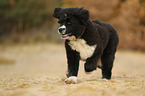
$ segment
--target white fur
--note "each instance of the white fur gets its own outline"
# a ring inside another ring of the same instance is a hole
[[[76,84],[77,82],[77,77],[76,76],[72,76],[70,77],[66,79],[65,78],[65,83],[68,84]]]
[[[89,46],[89,45],[85,43],[87,42],[83,39],[78,39],[74,40],[70,40],[70,43],[69,44],[73,50],[75,50],[80,53],[81,60],[85,60],[93,55],[94,51],[95,50],[97,45]]]
[[[64,25],[63,25],[58,28],[58,32],[60,35],[59,29],[64,28],[65,28],[65,30],[62,31],[62,34],[65,34],[66,33],[66,26]]]
[[[76,40],[76,37],[74,36],[70,36],[66,39],[71,40]]]
[[[101,81],[108,82],[108,79],[104,78],[102,79],[98,79],[98,81]]]

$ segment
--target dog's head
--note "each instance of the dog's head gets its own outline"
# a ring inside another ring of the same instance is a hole
[[[58,20],[59,18],[58,24],[59,22],[60,26],[58,30],[58,33],[61,34],[61,38],[64,39],[70,39],[70,37],[79,38],[81,37],[85,30],[87,23],[87,22],[89,19],[89,14],[88,10],[86,10],[82,8],[77,8],[78,7],[74,8],[55,8],[53,15],[53,17],[57,18]]]

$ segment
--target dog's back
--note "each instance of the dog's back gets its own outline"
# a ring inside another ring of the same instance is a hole
[[[117,32],[114,27],[110,24],[105,22],[102,22],[98,20],[93,20],[95,21],[91,21],[99,25],[105,29],[103,30],[105,30],[109,31],[110,35],[114,35],[113,36],[113,39],[115,39],[115,40],[118,45],[119,39]],[[111,36],[111,37],[112,37],[112,36]]]

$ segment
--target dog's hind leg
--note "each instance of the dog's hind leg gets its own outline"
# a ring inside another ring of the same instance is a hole
[[[112,71],[113,64],[114,60],[114,55],[104,55],[101,57],[102,67],[102,76],[103,74],[102,79],[104,78],[109,79],[111,79]]]
[[[109,42],[106,48],[104,49],[103,54],[101,57],[102,69],[102,76],[103,74],[102,78],[111,79],[112,71],[113,64],[115,57],[116,50],[117,46],[118,43]]]

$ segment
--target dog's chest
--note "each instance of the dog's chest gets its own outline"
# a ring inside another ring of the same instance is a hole
[[[70,40],[69,44],[73,50],[75,50],[80,53],[81,60],[85,60],[93,55],[93,54],[95,50],[97,45],[89,46],[89,45],[85,43],[87,42],[83,39],[78,39],[76,40]]]

